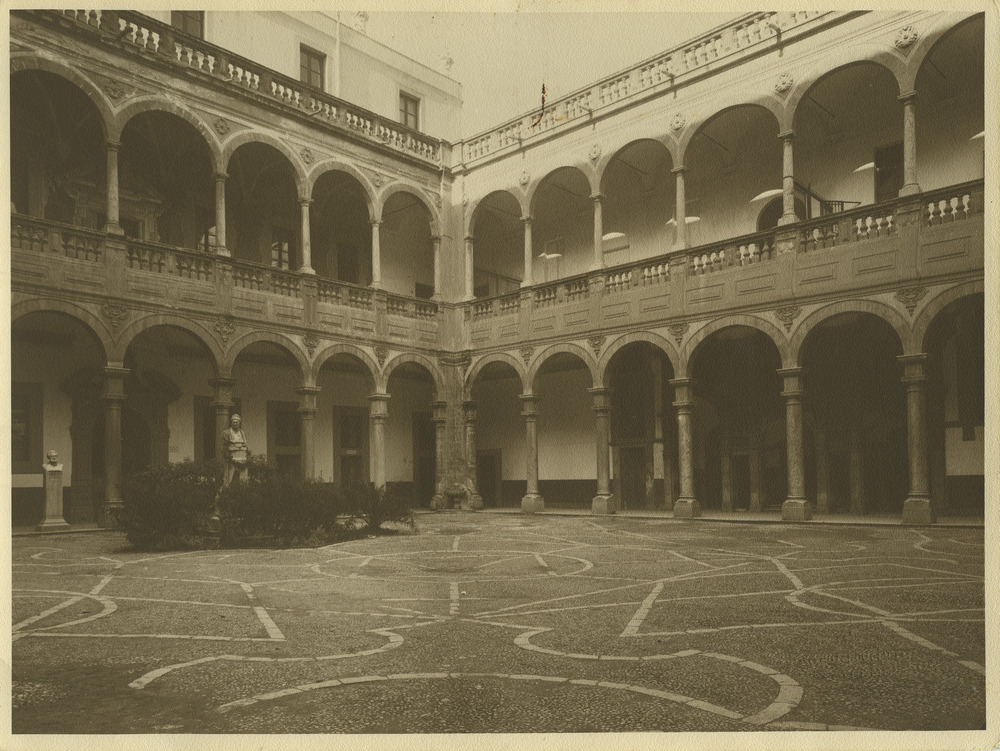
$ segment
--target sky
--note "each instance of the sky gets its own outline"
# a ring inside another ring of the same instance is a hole
[[[462,136],[472,136],[540,106],[542,83],[551,101],[681,43],[738,15],[734,13],[566,12],[501,12],[497,13],[369,11],[367,35],[426,65],[440,71],[440,58],[448,54],[454,61],[451,76],[463,84]]]

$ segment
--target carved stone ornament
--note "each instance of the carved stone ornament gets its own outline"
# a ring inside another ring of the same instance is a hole
[[[440,194],[435,194],[433,200],[434,203],[437,208],[440,209],[442,208],[442,200]]]
[[[525,187],[530,183],[531,177],[528,171],[523,171],[520,176],[519,182],[522,187]]]
[[[783,95],[789,91],[794,84],[794,77],[789,73],[785,72],[785,73],[780,74],[774,85],[774,92],[780,95]]]
[[[602,149],[601,145],[595,143],[590,148],[588,156],[591,162],[595,164],[598,162],[602,153]]]
[[[670,127],[671,131],[677,133],[685,126],[686,122],[686,117],[681,113],[676,113],[673,117],[670,123]]]
[[[591,336],[588,341],[596,357],[598,357],[607,337],[603,335]]]
[[[919,36],[918,32],[914,29],[912,25],[908,25],[898,31],[894,40],[894,45],[901,50],[906,50],[915,43]]]
[[[685,322],[678,323],[673,323],[668,325],[667,328],[670,333],[674,338],[678,346],[679,346],[684,336],[689,329],[689,323]]]
[[[126,89],[119,83],[114,81],[110,81],[105,84],[103,88],[106,94],[112,99],[116,101],[122,99],[126,96]]]
[[[304,147],[299,152],[302,159],[305,164],[310,165],[316,160],[316,156],[311,149]]]
[[[314,352],[318,346],[320,341],[317,335],[309,333],[303,336],[303,343],[308,351],[309,357],[313,356]]]
[[[526,345],[520,348],[520,354],[525,364],[525,367],[528,367],[532,357],[534,353],[534,347],[530,345]]]
[[[225,136],[231,132],[231,127],[228,121],[221,118],[214,121],[213,126],[217,133],[221,136]]]
[[[794,321],[802,312],[801,307],[796,305],[789,305],[778,308],[774,311],[775,315],[785,326],[786,332],[790,331]]]
[[[384,365],[389,353],[389,349],[387,345],[383,344],[379,344],[375,346],[375,352],[380,368],[384,367]]]
[[[917,305],[927,294],[927,288],[919,286],[904,287],[896,291],[895,298],[905,306],[908,312],[912,315]]]
[[[229,339],[235,331],[235,326],[232,321],[225,319],[221,319],[215,322],[214,327],[225,345]]]
[[[384,185],[386,181],[384,176],[377,172],[372,172],[372,180],[373,184],[376,188],[380,188]]]
[[[128,309],[124,306],[120,304],[106,303],[101,309],[103,315],[110,325],[114,332],[119,326],[128,316]]]

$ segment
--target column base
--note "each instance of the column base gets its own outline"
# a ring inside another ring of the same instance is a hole
[[[538,494],[531,494],[529,493],[522,498],[521,503],[522,512],[528,514],[537,513],[544,510],[544,499]]]
[[[105,503],[101,508],[98,514],[97,523],[98,527],[105,528],[117,528],[120,515],[123,509],[123,505],[120,501],[116,503]]]
[[[430,501],[430,506],[431,510],[440,510],[449,508],[448,499],[442,494],[435,494]]]
[[[61,517],[51,517],[44,520],[35,526],[35,532],[41,532],[68,530],[72,527]]]
[[[673,507],[673,514],[674,518],[695,518],[701,516],[701,512],[700,503],[694,498],[678,498]]]
[[[796,223],[799,219],[794,213],[789,215],[783,215],[779,218],[778,222],[778,226],[783,226]]]
[[[316,275],[316,271],[312,267],[308,266],[304,266],[299,269],[299,273],[311,275]]]
[[[231,253],[226,246],[215,246],[215,255],[221,257],[231,257]]]
[[[900,189],[898,195],[901,197],[914,195],[918,194],[922,192],[919,184],[914,183],[903,185]]]
[[[671,251],[678,251],[688,249],[691,247],[690,243],[686,241],[682,243],[674,243],[671,248]]]
[[[936,522],[936,518],[930,497],[921,496],[907,498],[904,502],[902,517],[902,524],[932,524]]]
[[[470,493],[462,503],[461,507],[465,510],[481,510],[484,506],[484,502],[481,496],[477,493]]]
[[[788,498],[782,505],[782,521],[809,521],[812,517],[812,506],[805,498]]]
[[[596,515],[610,515],[616,513],[618,509],[618,503],[616,498],[612,494],[595,496],[592,500],[592,513]]]

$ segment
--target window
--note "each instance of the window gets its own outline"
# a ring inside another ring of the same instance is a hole
[[[324,90],[324,73],[326,56],[303,45],[300,48],[300,79],[303,83],[320,90]]]
[[[204,11],[171,11],[171,25],[182,32],[200,38],[204,38]]]
[[[407,127],[415,130],[419,130],[419,111],[420,99],[401,92],[399,100],[400,122]]]
[[[333,416],[334,432],[334,444],[337,457],[334,480],[343,488],[359,484],[367,484],[369,476],[368,439],[368,412],[365,408],[343,407],[335,407]]]
[[[267,431],[268,459],[274,462],[282,473],[292,476],[299,476],[301,469],[301,425],[297,402],[267,401]]]
[[[292,234],[287,228],[281,227],[273,227],[272,232],[271,255],[271,266],[276,268],[285,269],[290,269],[290,251],[292,240]]]
[[[12,382],[11,387],[11,436],[12,464],[11,469],[13,474],[32,474],[41,472],[41,467],[44,462],[42,427],[43,423],[42,412],[42,384]]]

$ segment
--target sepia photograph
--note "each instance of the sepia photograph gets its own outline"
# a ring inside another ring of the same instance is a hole
[[[279,5],[192,11],[7,8],[10,208],[8,276],[10,547],[3,748],[599,748],[988,749],[1000,745],[995,665],[996,523],[995,368],[997,208],[997,14],[995,6],[754,11],[729,5],[678,13],[654,4],[534,4],[279,10]]]

